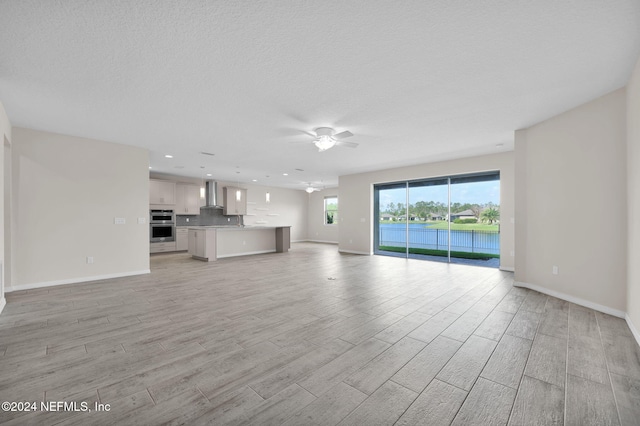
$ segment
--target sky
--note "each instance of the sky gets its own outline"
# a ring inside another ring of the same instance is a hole
[[[457,184],[451,185],[451,202],[456,203],[485,204],[489,202],[500,205],[500,181],[488,181],[486,182],[480,182]],[[441,186],[418,187],[410,189],[410,203],[414,204],[418,201],[433,201],[447,203],[447,185],[439,185]],[[396,204],[401,203],[406,204],[406,193],[404,188],[398,188],[400,189],[384,190],[380,192],[380,203],[383,207],[392,202]]]

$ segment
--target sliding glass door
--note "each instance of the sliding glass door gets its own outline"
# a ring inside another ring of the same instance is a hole
[[[444,179],[437,179],[408,182],[409,209],[410,211],[408,225],[408,257],[448,262],[449,234],[446,218],[448,214],[448,179]]]
[[[486,265],[498,267],[500,250],[499,243],[499,173],[452,177],[450,186],[451,192],[451,262],[458,263],[479,263],[482,259]]]
[[[406,207],[407,203],[407,182],[401,183],[394,183],[382,185],[377,185],[374,194],[374,212],[376,219],[376,225],[374,229],[374,236],[376,243],[374,249],[375,253],[384,255],[406,257],[408,253],[407,250],[407,211]]]
[[[375,254],[449,262],[474,264],[498,267],[500,250],[499,243],[499,172],[476,174],[399,182],[375,185],[374,190],[374,250]]]

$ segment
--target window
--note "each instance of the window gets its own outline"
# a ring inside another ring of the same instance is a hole
[[[498,267],[500,254],[500,178],[499,171],[379,184],[374,185],[374,250],[376,254]]]
[[[338,225],[338,197],[324,197],[324,223],[327,225]]]

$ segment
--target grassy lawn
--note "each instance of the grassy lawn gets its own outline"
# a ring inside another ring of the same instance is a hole
[[[496,254],[478,253],[451,251],[451,257],[470,259],[478,259],[487,260],[491,258],[499,258],[500,256]],[[447,257],[447,250],[442,250],[415,248],[409,247],[409,253],[414,254],[436,256]],[[379,249],[385,251],[405,253],[405,247],[385,246],[380,246]]]
[[[470,230],[491,231],[499,231],[499,224],[491,224],[491,225],[483,223],[467,224],[459,224],[451,223],[451,230],[465,230],[472,231]],[[427,227],[430,229],[448,229],[448,225],[447,221],[410,221],[409,224],[418,224],[431,225]],[[407,223],[404,221],[380,221],[381,224],[402,224]]]

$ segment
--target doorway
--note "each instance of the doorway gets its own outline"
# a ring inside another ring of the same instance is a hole
[[[499,222],[500,188],[499,171],[464,175],[460,175],[380,184],[374,185],[374,254],[494,267],[499,267],[500,248],[499,241]]]

